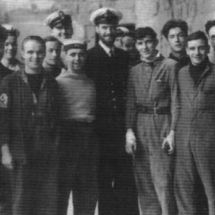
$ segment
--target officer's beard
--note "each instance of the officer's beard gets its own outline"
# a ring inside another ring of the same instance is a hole
[[[113,47],[114,43],[114,38],[112,35],[112,40],[107,40],[104,38],[106,37],[100,36],[100,40],[108,47]]]

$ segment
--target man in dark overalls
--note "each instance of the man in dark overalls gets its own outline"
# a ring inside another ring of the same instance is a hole
[[[2,128],[1,127],[0,143],[2,147],[2,163],[8,170],[8,180],[11,186],[9,193],[11,195],[10,204],[10,209],[9,214],[16,215],[30,215],[54,214],[56,204],[55,199],[56,193],[52,193],[55,188],[56,170],[55,172],[56,152],[55,140],[56,134],[57,96],[57,82],[50,76],[46,75],[42,67],[42,63],[45,56],[45,42],[38,36],[29,36],[23,41],[22,48],[22,56],[24,60],[24,67],[21,71],[12,73],[3,79],[0,94],[0,110],[2,114],[1,120]]]
[[[207,200],[210,215],[215,215],[215,179],[214,181],[215,169],[214,167],[215,163],[215,146],[214,148],[215,132],[214,126],[215,118],[215,69],[214,65],[209,62],[207,55],[209,51],[208,39],[202,31],[197,31],[188,36],[187,48],[187,53],[190,58],[190,63],[179,71],[178,82],[179,80],[181,108],[180,115],[181,120],[178,129],[181,135],[180,140],[180,144],[177,145],[177,154],[175,180],[175,194],[179,211],[179,215],[195,215],[199,213],[196,196],[196,186],[198,186],[197,182],[200,180],[203,185]]]

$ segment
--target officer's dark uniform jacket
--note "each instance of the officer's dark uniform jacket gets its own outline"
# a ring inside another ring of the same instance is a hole
[[[57,104],[56,100],[57,82],[52,78],[48,76],[44,76],[38,98],[33,94],[29,85],[27,77],[24,70],[20,72],[16,72],[6,77],[3,81],[0,93],[1,101],[0,107],[3,112],[3,116],[1,119],[3,126],[1,129],[0,142],[1,145],[5,144],[9,144],[10,151],[14,160],[22,163],[27,161],[27,158],[31,158],[31,156],[42,152],[51,153],[51,149],[54,147],[55,127]]]
[[[88,56],[86,64],[87,75],[94,81],[96,89],[97,94],[96,105],[96,117],[98,124],[97,124],[100,131],[101,127],[99,126],[103,125],[102,128],[107,129],[106,125],[112,123],[113,118],[124,118],[125,110],[126,80],[127,82],[129,60],[127,54],[122,50],[115,48],[114,55],[113,59],[107,55],[107,54],[98,43],[96,46],[88,51]]]
[[[110,57],[105,51],[101,45],[97,44],[96,46],[89,50],[87,54],[86,69],[87,75],[94,81],[96,90],[96,108],[95,121],[96,133],[99,139],[100,155],[99,170],[98,174],[99,180],[99,214],[103,215],[106,214],[136,214],[137,208],[135,204],[137,198],[134,192],[134,185],[131,168],[130,160],[126,157],[125,150],[125,109],[126,95],[127,81],[129,66],[129,59],[127,53],[120,49],[114,47],[114,56]]]

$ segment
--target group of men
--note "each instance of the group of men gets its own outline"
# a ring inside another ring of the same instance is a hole
[[[209,215],[215,215],[215,148],[213,144],[215,137],[215,67],[213,63],[215,48],[215,21],[208,21],[205,26],[207,35],[201,30],[188,35],[188,26],[184,20],[170,20],[163,26],[162,33],[170,47],[170,55],[165,59],[157,49],[158,41],[156,32],[150,27],[139,27],[132,33],[125,32],[120,48],[115,47],[116,30],[122,15],[120,11],[112,8],[101,8],[92,13],[90,20],[95,26],[100,41],[94,47],[87,50],[85,41],[72,37],[73,32],[71,16],[62,11],[58,11],[48,16],[45,22],[51,29],[51,35],[43,39],[39,36],[27,36],[22,43],[22,64],[16,59],[18,30],[7,26],[0,28],[0,43],[3,54],[0,66],[0,140],[2,164],[0,168],[0,213],[15,215],[45,215],[49,214],[66,215],[71,191],[75,215],[93,215],[98,201],[98,215],[138,214],[145,215],[195,215],[206,212],[199,207],[197,198],[205,198],[204,205]],[[209,40],[214,50],[209,56]],[[200,185],[201,189],[196,189]]]
[[[188,27],[186,22],[182,20],[170,20],[163,26],[162,33],[167,40],[171,51],[169,57],[165,59],[156,48],[158,42],[155,31],[149,27],[135,29],[136,39],[136,47],[140,53],[142,62],[131,68],[129,76],[127,98],[126,121],[127,132],[126,135],[126,151],[133,156],[133,165],[138,195],[139,206],[141,214],[147,215],[154,214],[171,214],[188,215],[207,214],[211,215],[215,213],[215,201],[214,197],[215,189],[214,177],[215,173],[214,164],[214,137],[215,131],[213,127],[214,123],[215,111],[214,107],[215,103],[214,96],[215,96],[214,79],[215,72],[213,62],[209,60],[208,56],[210,49],[208,40],[214,45],[213,41],[215,25],[215,21],[208,21],[205,26],[208,36],[202,31],[196,31],[188,36]]]

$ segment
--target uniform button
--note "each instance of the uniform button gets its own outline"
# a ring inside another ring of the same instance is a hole
[[[114,106],[114,109],[116,109],[116,106]]]
[[[110,91],[113,93],[114,93],[114,90]]]
[[[116,98],[113,98],[113,101],[116,101]]]
[[[32,112],[32,116],[36,115],[34,114],[36,113]]]

